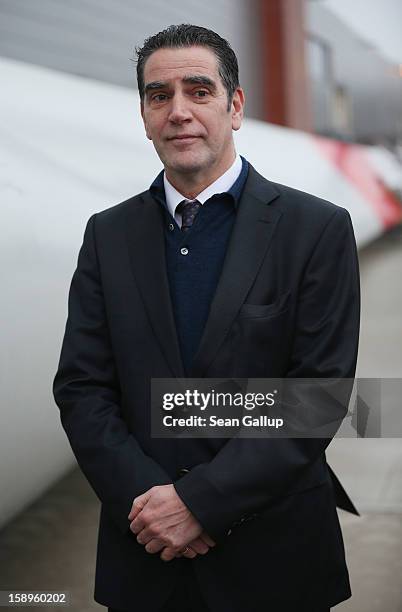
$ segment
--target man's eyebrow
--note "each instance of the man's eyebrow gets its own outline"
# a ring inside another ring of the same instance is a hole
[[[193,84],[198,84],[208,86],[215,91],[217,87],[215,81],[213,81],[210,77],[202,75],[188,75],[183,77],[183,79],[182,79],[184,83]]]
[[[144,89],[145,93],[155,90],[162,89],[166,88],[168,84],[167,82],[158,81],[154,81],[147,84],[146,84]]]
[[[182,80],[185,84],[202,85],[208,86],[213,90],[217,89],[216,83],[210,77],[202,75],[185,75]],[[144,90],[146,94],[151,91],[162,89],[166,89],[170,84],[166,81],[154,81],[145,85]]]

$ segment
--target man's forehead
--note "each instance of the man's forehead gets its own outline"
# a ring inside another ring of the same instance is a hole
[[[197,75],[209,75],[215,78],[218,74],[218,66],[217,59],[213,51],[206,47],[198,46],[191,47],[169,48],[163,48],[153,52],[146,62],[144,68],[144,73],[145,81],[175,78],[182,78],[188,74]]]

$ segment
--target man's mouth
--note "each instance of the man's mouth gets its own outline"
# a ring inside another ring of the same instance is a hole
[[[194,135],[180,135],[169,138],[169,140],[180,141],[190,141],[199,138],[198,136]]]

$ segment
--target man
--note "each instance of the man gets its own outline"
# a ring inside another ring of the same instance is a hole
[[[54,390],[63,425],[80,466],[102,503],[98,541],[95,600],[116,610],[290,611],[321,612],[351,596],[334,494],[345,508],[349,501],[324,460],[329,439],[160,439],[151,436],[150,413],[151,378],[249,378],[354,377],[359,327],[359,286],[356,248],[349,215],[343,208],[265,179],[234,150],[233,131],[241,127],[245,95],[239,85],[237,60],[228,43],[211,30],[189,25],[172,26],[145,41],[138,53],[137,76],[146,136],[151,139],[165,168],[147,191],[89,218],[70,292],[68,320]]]

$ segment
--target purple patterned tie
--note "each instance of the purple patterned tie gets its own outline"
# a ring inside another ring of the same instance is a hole
[[[196,215],[201,207],[201,203],[197,200],[183,200],[178,206],[177,210],[182,216],[182,223],[181,230],[185,232],[189,230],[192,225]]]

